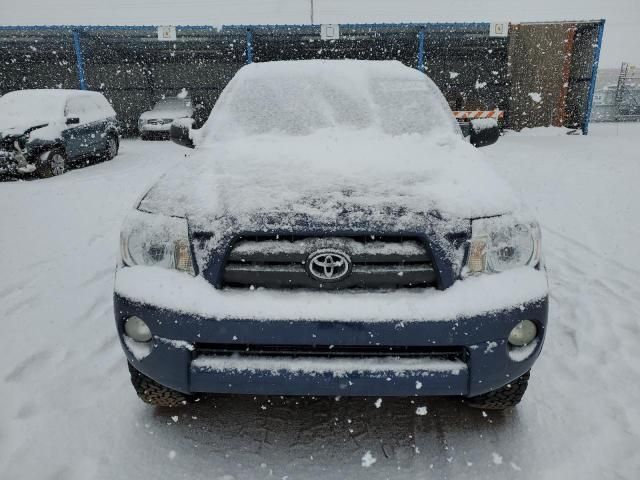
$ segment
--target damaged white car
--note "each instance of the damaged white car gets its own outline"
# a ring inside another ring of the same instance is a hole
[[[0,98],[0,177],[34,174],[41,177],[49,177],[62,174],[73,164],[91,158],[113,159],[119,152],[119,129],[115,112],[106,98],[99,92],[80,90],[52,89],[37,89],[10,92]]]

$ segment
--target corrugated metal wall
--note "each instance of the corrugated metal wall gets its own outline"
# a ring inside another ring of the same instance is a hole
[[[425,35],[425,62],[426,72],[442,90],[454,110],[491,110],[498,109],[509,112],[510,80],[508,74],[508,55],[509,37],[489,37],[485,25],[466,27],[464,34],[460,34],[460,29],[452,26],[430,29]]]
[[[236,72],[246,62],[246,37],[235,35],[214,35],[213,30],[188,29],[180,29],[178,42],[158,42],[156,30],[99,31],[82,33],[81,40],[88,89],[103,91],[111,101],[120,118],[130,130],[135,130],[140,113],[148,109],[164,95],[174,95],[187,88],[195,105],[203,106],[198,111],[200,123],[206,118],[219,94]]]
[[[591,84],[595,51],[598,41],[598,25],[565,22],[554,24],[528,24],[512,25],[510,33],[509,56],[509,75],[511,79],[511,107],[509,113],[508,122],[511,128],[518,130],[523,128],[549,125],[580,128],[584,122],[589,100],[589,89]]]
[[[579,127],[584,124],[600,22],[581,22],[577,23],[525,24],[512,26],[509,37],[489,36],[490,24],[469,24],[340,25],[340,40],[321,41],[319,26],[230,26],[219,30],[209,27],[177,27],[177,40],[169,42],[158,41],[156,27],[0,27],[0,93],[23,88],[79,88],[82,69],[86,88],[103,92],[109,98],[130,133],[135,133],[138,116],[164,95],[176,95],[183,87],[188,90],[199,109],[200,122],[207,116],[219,94],[238,69],[248,61],[288,60],[318,58],[395,59],[415,68],[422,67],[443,91],[453,110],[492,110],[497,108],[506,111],[506,126],[512,128],[562,124]],[[529,93],[540,93],[542,101],[538,102]]]

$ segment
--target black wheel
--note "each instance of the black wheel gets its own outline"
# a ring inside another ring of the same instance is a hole
[[[194,397],[168,388],[156,382],[140,372],[127,361],[131,377],[132,384],[139,398],[150,405],[166,407],[174,407],[184,405],[193,401]]]
[[[56,149],[48,152],[42,156],[37,166],[36,171],[37,175],[41,178],[47,178],[60,175],[66,171],[67,159],[65,153],[62,149]]]
[[[476,397],[469,398],[467,401],[468,405],[474,408],[478,408],[488,410],[502,410],[516,406],[521,400],[527,388],[530,375],[530,371],[526,373],[512,382],[498,389]]]
[[[105,155],[106,160],[110,160],[116,157],[118,153],[119,149],[119,141],[118,136],[112,133],[108,135],[106,142],[106,146]]]

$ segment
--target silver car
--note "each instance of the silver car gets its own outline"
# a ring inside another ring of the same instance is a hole
[[[141,114],[138,124],[140,134],[142,139],[145,140],[152,138],[168,138],[171,124],[175,120],[181,118],[193,118],[193,109],[190,97],[176,97],[168,97],[157,102],[152,109]]]

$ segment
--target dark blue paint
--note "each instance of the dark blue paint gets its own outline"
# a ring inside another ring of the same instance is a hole
[[[418,33],[418,52],[417,65],[417,69],[424,72],[424,56],[425,48],[424,50],[425,44],[425,32],[421,29]]]
[[[84,60],[81,43],[80,36],[80,32],[77,30],[73,30],[73,42],[77,65],[77,69],[80,87],[81,90],[85,90],[87,89],[85,77]]]
[[[132,302],[116,294],[114,300],[117,330],[121,339],[124,319],[135,314],[147,321],[155,336],[192,343],[233,343],[234,336],[242,344],[307,345],[360,345],[465,347],[467,351],[467,370],[456,375],[451,373],[439,373],[426,376],[424,371],[413,371],[406,377],[359,373],[347,377],[315,376],[300,374],[275,375],[267,371],[223,373],[199,370],[191,365],[191,352],[183,348],[176,348],[160,341],[154,343],[153,353],[140,361],[136,360],[123,344],[128,360],[141,372],[166,386],[186,393],[194,392],[312,395],[453,395],[474,396],[500,387],[529,370],[540,352],[542,340],[532,356],[522,362],[513,362],[508,355],[506,339],[511,329],[522,319],[532,319],[538,324],[543,341],[547,323],[548,299],[544,299],[508,310],[445,321],[402,321],[398,318],[382,322],[318,321],[301,319],[297,321],[205,318]],[[414,386],[417,379],[424,385],[418,392]]]
[[[251,29],[247,29],[246,34],[246,63],[249,64],[253,62],[253,34]]]
[[[587,107],[583,123],[583,134],[588,135],[590,119],[592,111],[597,78],[597,76],[604,31],[605,21],[603,18],[598,25],[598,39],[596,47],[594,51],[594,56],[593,60],[590,85],[587,100]]]

